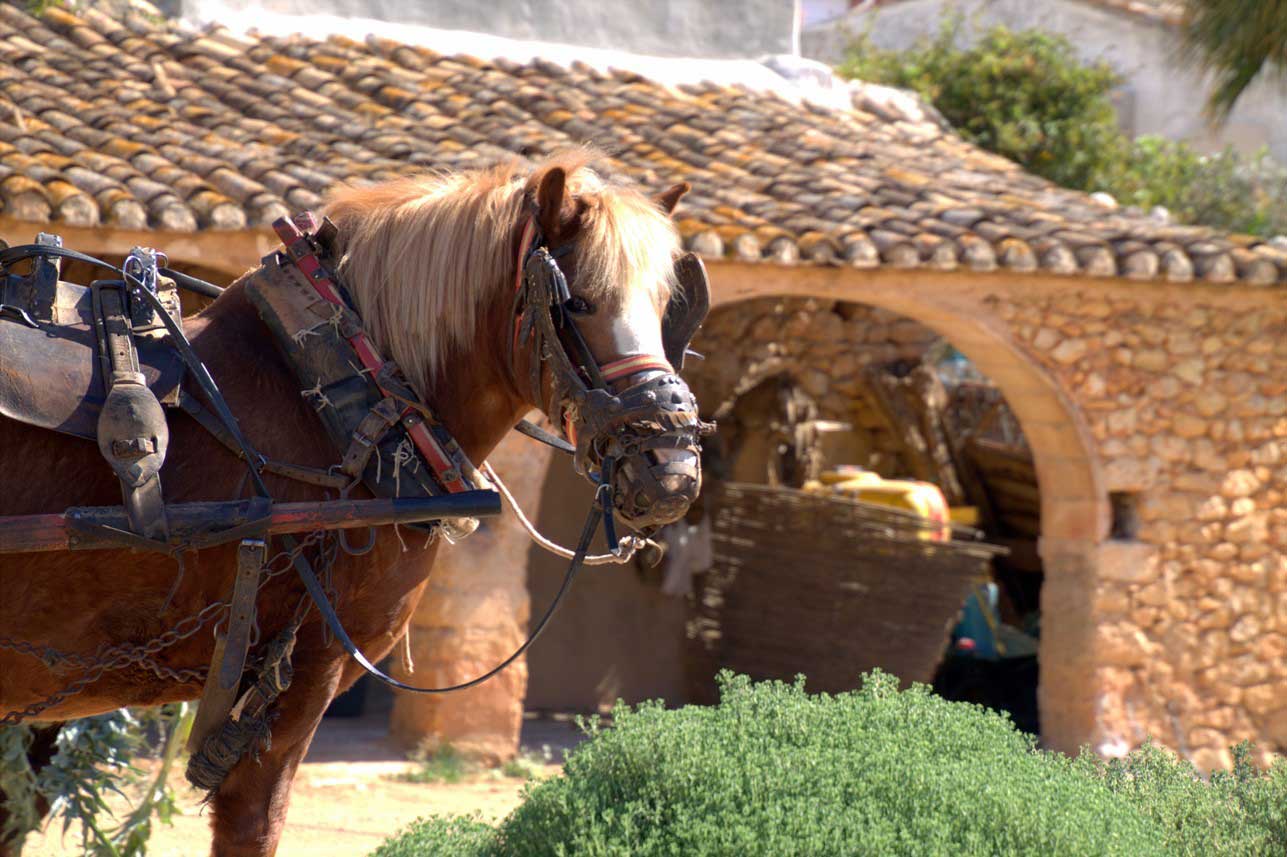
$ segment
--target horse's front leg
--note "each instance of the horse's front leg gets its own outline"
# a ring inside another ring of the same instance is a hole
[[[271,729],[271,748],[261,753],[258,760],[247,754],[232,769],[213,798],[213,857],[271,857],[275,854],[285,821],[292,781],[326,709],[336,692],[344,666],[344,655],[332,656],[339,647],[333,647],[321,660],[303,661],[297,649],[294,675],[290,686],[275,703],[279,715]],[[316,634],[316,628],[300,632]]]

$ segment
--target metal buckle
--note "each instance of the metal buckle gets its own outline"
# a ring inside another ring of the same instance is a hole
[[[129,311],[132,325],[142,327],[152,324],[155,320],[155,312],[151,303],[140,296],[140,289],[146,289],[154,295],[158,295],[158,281],[160,260],[167,260],[165,254],[152,248],[136,246],[129,253],[122,266],[129,295]]]

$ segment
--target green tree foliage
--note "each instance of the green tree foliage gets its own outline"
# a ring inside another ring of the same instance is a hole
[[[1287,73],[1287,0],[1188,0],[1184,26],[1186,44],[1192,57],[1213,74],[1216,84],[1208,105],[1214,115],[1221,118],[1227,115],[1250,84],[1267,69],[1280,75]]]
[[[1061,185],[1086,192],[1106,191],[1124,204],[1146,208],[1165,205],[1177,220],[1238,232],[1270,236],[1287,232],[1287,172],[1263,151],[1248,158],[1229,149],[1215,156],[1201,155],[1186,144],[1149,136],[1130,140],[1119,131],[1110,95],[1119,80],[1106,65],[1082,66],[1066,39],[1036,31],[1014,32],[1000,26],[981,34],[972,47],[959,47],[961,21],[948,21],[936,36],[902,52],[877,50],[866,37],[856,40],[838,71],[846,76],[915,90],[927,99],[967,139]]]
[[[1136,138],[1104,188],[1124,204],[1143,207],[1164,206],[1181,222],[1208,225],[1229,231],[1270,237],[1287,233],[1287,170],[1262,150],[1248,157],[1228,148],[1216,155],[1201,155],[1185,144],[1154,136]]]
[[[724,674],[719,705],[668,710],[656,703],[616,709],[612,728],[597,732],[569,756],[563,775],[528,787],[522,804],[495,828],[473,818],[423,820],[376,852],[374,857],[536,857],[540,855],[821,855],[854,854],[1016,857],[1020,855],[1263,855],[1287,853],[1287,764],[1263,773],[1251,765],[1244,747],[1234,771],[1203,780],[1192,767],[1151,746],[1114,763],[1085,754],[1075,759],[1039,750],[1002,715],[974,705],[946,702],[920,686],[901,692],[893,678],[878,672],[865,678],[861,690],[833,696],[805,694],[802,684],[758,683]]]
[[[931,102],[965,138],[1061,185],[1082,188],[1103,183],[1105,172],[1124,147],[1108,93],[1119,81],[1107,65],[1081,66],[1066,39],[1034,30],[1015,32],[1000,26],[986,32],[973,47],[959,49],[960,19],[945,22],[936,37],[904,52],[878,50],[865,37],[853,45],[838,71],[843,76],[915,90]]]
[[[0,844],[20,847],[26,836],[44,824],[37,809],[38,798],[46,800],[50,824],[60,824],[64,834],[74,825],[79,827],[81,852],[89,857],[143,857],[155,818],[168,825],[175,809],[174,794],[167,780],[191,729],[195,708],[182,703],[166,713],[146,712],[141,717],[126,709],[67,723],[58,733],[54,755],[48,765],[35,772],[29,765],[26,754],[32,743],[32,730],[23,726],[0,728],[0,794],[4,799],[8,818],[0,833]],[[152,726],[167,734],[156,774],[147,780],[132,762],[145,745],[145,736]],[[112,794],[125,795],[122,785],[138,791],[137,801],[120,820],[114,819],[107,800]]]

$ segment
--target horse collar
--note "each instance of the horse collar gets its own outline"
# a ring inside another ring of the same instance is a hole
[[[314,407],[342,456],[336,468],[354,482],[362,480],[376,496],[412,497],[459,493],[491,487],[432,411],[406,381],[395,362],[384,359],[369,338],[349,294],[335,273],[334,241],[337,230],[329,220],[306,212],[291,218],[280,218],[273,225],[285,251],[270,254],[248,284],[248,295],[271,330],[301,384],[302,393]],[[460,522],[470,532],[473,526]]]

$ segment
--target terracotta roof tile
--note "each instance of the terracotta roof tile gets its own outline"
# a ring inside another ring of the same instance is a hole
[[[688,247],[707,256],[795,264],[1029,271],[1183,281],[1274,283],[1287,281],[1287,253],[1248,236],[1224,236],[1202,227],[1165,225],[1105,208],[1083,194],[1063,190],[955,137],[920,110],[878,88],[858,89],[850,112],[707,83],[667,88],[627,71],[600,73],[583,64],[489,62],[376,39],[273,37],[243,40],[219,31],[193,33],[133,14],[115,20],[94,9],[78,12],[58,7],[39,20],[13,4],[0,8],[0,213],[29,220],[183,231],[258,227],[289,211],[315,206],[335,181],[375,181],[425,167],[470,167],[515,154],[536,157],[569,145],[592,141],[613,154],[612,167],[650,186],[687,179],[695,188],[682,204],[679,228]]]

